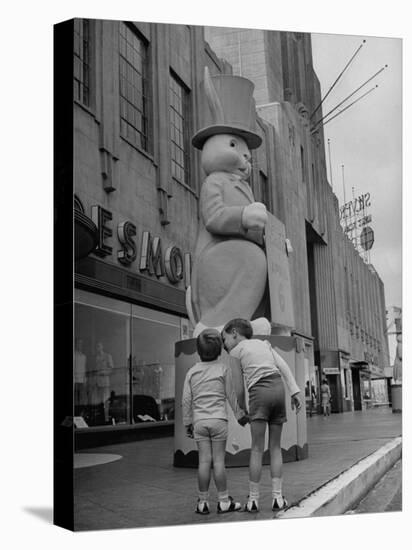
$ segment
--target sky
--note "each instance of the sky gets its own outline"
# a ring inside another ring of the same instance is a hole
[[[384,282],[387,307],[402,305],[402,81],[402,40],[395,38],[331,34],[312,34],[313,64],[321,84],[322,98],[326,95],[361,44],[361,48],[322,104],[324,116],[383,67],[389,65],[385,69],[329,116],[333,116],[378,84],[374,90],[324,126],[328,177],[341,207],[344,203],[343,179],[345,183],[346,202],[352,199],[353,187],[355,198],[369,191],[371,198],[369,212],[372,216],[371,226],[375,235],[375,241],[370,253],[370,260]],[[330,163],[327,143],[330,139]]]

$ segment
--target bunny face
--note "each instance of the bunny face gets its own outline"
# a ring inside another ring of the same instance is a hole
[[[251,156],[250,151],[244,139],[239,136],[228,134],[218,134],[209,138],[203,146],[201,160],[203,170],[208,175],[214,172],[226,172],[238,175],[243,179],[248,179],[251,171],[251,166],[250,162]]]

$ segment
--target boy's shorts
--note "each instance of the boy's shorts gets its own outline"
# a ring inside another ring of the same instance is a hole
[[[218,441],[222,441],[227,440],[228,434],[228,421],[221,419],[215,419],[214,418],[210,419],[199,420],[195,423],[194,428],[194,438],[196,441],[207,440]]]
[[[271,424],[281,424],[286,422],[285,391],[283,382],[280,374],[275,374],[259,379],[249,390],[249,420],[263,420]]]

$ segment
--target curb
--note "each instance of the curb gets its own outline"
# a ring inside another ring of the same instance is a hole
[[[279,512],[275,517],[279,519],[330,516],[343,514],[358,502],[394,464],[401,457],[402,449],[402,437],[397,437],[382,447],[343,472],[321,487],[302,499],[296,504],[284,511]]]

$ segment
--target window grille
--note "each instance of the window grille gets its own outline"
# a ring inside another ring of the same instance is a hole
[[[189,152],[189,134],[190,130],[189,117],[189,92],[185,86],[171,73],[169,77],[170,107],[170,129],[171,151],[171,171],[172,177],[180,182],[190,186],[190,177],[189,167],[190,163]]]
[[[90,106],[90,81],[91,59],[90,42],[91,38],[90,27],[90,21],[86,19],[74,19],[74,55],[73,66],[74,88],[74,99],[88,107]]]
[[[120,78],[120,135],[126,139],[132,144],[148,152],[148,60],[147,45],[140,36],[124,23],[120,23],[119,36],[120,58],[119,62]]]

